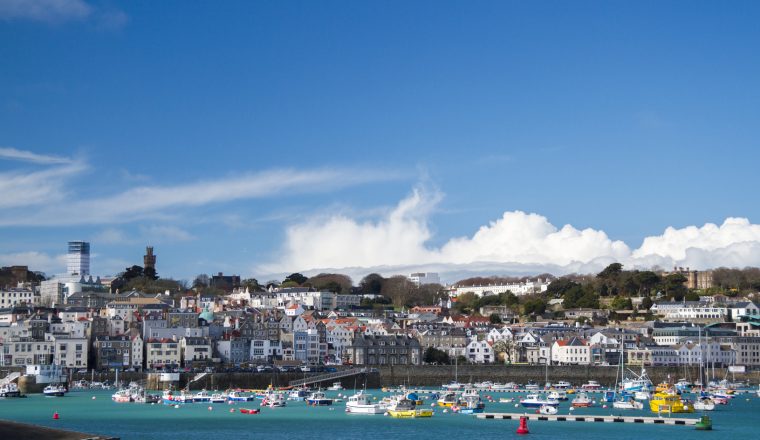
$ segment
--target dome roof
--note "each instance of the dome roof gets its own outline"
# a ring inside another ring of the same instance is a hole
[[[203,309],[205,310],[199,314],[199,318],[204,320],[207,322],[213,322],[214,318],[214,314],[211,310],[207,309]]]

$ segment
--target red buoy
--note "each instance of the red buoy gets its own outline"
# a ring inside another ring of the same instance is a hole
[[[53,417],[54,420],[58,420],[59,419],[59,415],[58,412],[54,412]]]
[[[529,432],[527,425],[527,417],[521,415],[520,420],[520,424],[516,431],[517,434],[528,434]]]

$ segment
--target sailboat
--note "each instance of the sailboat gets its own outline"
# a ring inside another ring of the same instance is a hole
[[[704,386],[705,380],[703,368],[704,364],[704,347],[701,342],[701,328],[700,326],[699,331],[700,360],[699,365],[700,397],[694,402],[693,406],[695,410],[706,411],[713,411],[715,408],[715,401],[704,393]]]
[[[455,376],[454,381],[453,381],[448,384],[446,384],[442,385],[442,388],[446,390],[455,391],[461,390],[463,388],[463,384],[459,383],[458,380],[458,356],[455,356]]]
[[[642,388],[627,390],[626,387],[626,382],[624,379],[624,361],[625,357],[624,348],[624,343],[621,337],[620,347],[621,347],[619,366],[619,370],[616,374],[616,380],[613,404],[613,408],[629,410],[639,410],[643,409],[643,404],[635,400],[631,394],[625,391],[642,391]],[[618,374],[620,378],[621,383],[618,382]],[[616,393],[620,392],[619,397]]]

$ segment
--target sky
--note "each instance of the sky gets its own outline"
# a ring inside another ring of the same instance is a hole
[[[295,272],[343,271],[358,280],[372,270],[387,275],[423,270],[438,271],[446,282],[470,275],[593,272],[616,260],[631,268],[686,266],[695,268],[760,266],[760,207],[756,202],[760,107],[759,4],[755,2],[651,1],[492,1],[461,2],[427,1],[222,2],[57,0],[0,0],[0,265],[26,264],[49,275],[63,272],[67,240],[91,241],[93,274],[111,275],[141,261],[147,244],[156,247],[158,275],[191,280],[196,274],[224,272],[268,281]]]

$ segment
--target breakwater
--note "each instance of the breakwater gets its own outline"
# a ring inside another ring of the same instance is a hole
[[[542,385],[547,380],[551,382],[566,380],[577,386],[594,379],[604,386],[610,386],[615,384],[618,368],[611,366],[552,366],[548,367],[537,365],[485,365],[397,366],[377,366],[370,373],[339,379],[326,380],[321,386],[327,386],[333,382],[340,382],[346,388],[364,387],[373,388],[402,385],[414,386],[437,387],[456,378],[461,382],[473,382],[488,381],[505,383],[512,382],[523,384],[531,380]],[[288,386],[291,381],[320,374],[318,373],[211,373],[190,384],[190,389],[225,389],[232,388],[263,389],[269,386],[280,387]],[[119,380],[125,382],[146,380],[150,389],[164,389],[169,387],[182,388],[197,375],[189,373],[180,373],[178,382],[161,382],[159,373],[120,373]],[[647,372],[651,380],[656,383],[668,380],[675,381],[681,378],[696,382],[699,376],[698,367],[675,367],[648,367]],[[749,381],[753,384],[760,382],[760,371],[751,371],[741,374],[732,374],[723,369],[715,368],[714,378],[720,379],[726,377],[730,380]],[[113,381],[116,376],[112,373],[96,374],[95,379]],[[74,375],[73,380],[90,379],[90,375]],[[639,367],[630,367],[632,371],[639,372]]]

